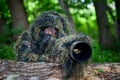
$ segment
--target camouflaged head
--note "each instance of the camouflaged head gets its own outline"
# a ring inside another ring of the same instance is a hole
[[[33,38],[35,38],[37,40],[39,36],[39,34],[40,32],[45,30],[45,28],[49,28],[47,27],[56,29],[57,33],[56,32],[56,37],[59,38],[65,36],[67,31],[67,25],[65,20],[61,15],[54,11],[46,11],[48,12],[44,12],[39,16],[37,18],[34,22],[31,27],[31,32],[33,33],[31,33]]]

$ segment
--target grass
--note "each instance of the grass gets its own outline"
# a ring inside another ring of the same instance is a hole
[[[93,62],[97,63],[95,62],[99,63],[110,62],[120,62],[120,52],[119,51],[111,50],[112,49],[103,50],[101,49],[97,42],[95,42],[95,44],[94,42],[92,46],[93,50],[92,58]],[[119,47],[118,46],[118,48],[119,48]]]

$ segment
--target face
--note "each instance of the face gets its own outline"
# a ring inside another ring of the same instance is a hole
[[[45,29],[45,34],[54,35],[56,35],[54,34],[58,31],[57,30],[53,28],[49,28],[49,27]]]
[[[40,50],[40,54],[42,51],[44,53],[45,48],[49,45],[48,44],[55,40],[57,37],[56,33],[57,34],[58,33],[57,29],[48,27],[41,29],[41,31],[39,33],[39,38],[37,44],[36,44],[38,48]]]
[[[46,29],[45,27],[44,33],[45,35],[43,40],[45,43],[49,43],[48,42],[56,39],[57,37],[57,35],[56,35],[58,31],[56,30],[58,29],[48,27]]]

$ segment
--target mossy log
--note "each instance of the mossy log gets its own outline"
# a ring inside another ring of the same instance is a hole
[[[0,60],[0,80],[63,80],[62,77],[61,69],[60,64],[52,63],[39,62],[35,63],[31,63],[19,62],[7,60]],[[111,63],[107,64],[91,64],[84,68],[84,74],[82,78],[79,80],[120,80],[120,63]],[[72,80],[74,79],[69,79]]]

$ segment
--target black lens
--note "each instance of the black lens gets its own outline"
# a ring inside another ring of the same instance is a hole
[[[75,60],[79,62],[83,62],[88,60],[90,57],[92,53],[92,50],[89,44],[84,42],[75,42],[77,43],[73,43],[75,44],[71,46],[73,46],[72,49],[71,57]]]

